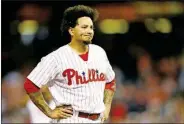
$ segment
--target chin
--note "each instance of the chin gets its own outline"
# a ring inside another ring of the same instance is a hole
[[[91,41],[84,41],[82,42],[86,45],[91,44]]]

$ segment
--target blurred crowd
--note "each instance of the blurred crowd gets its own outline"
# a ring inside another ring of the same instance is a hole
[[[24,85],[23,84],[26,78],[33,68],[35,64],[34,63],[33,61],[28,61],[30,62],[25,62],[20,68],[20,69],[13,70],[9,72],[3,77],[2,82],[2,123],[49,123],[50,119],[39,110],[29,98],[24,89]],[[44,86],[41,90],[42,93],[44,98],[46,101],[50,106],[53,109],[55,106],[54,102],[52,100],[52,96],[49,91],[47,86]]]
[[[137,52],[136,60],[136,64],[138,75],[137,79],[133,81],[131,80],[127,80],[123,75],[123,71],[115,65],[114,69],[116,73],[117,86],[117,90],[115,96],[112,106],[110,117],[108,121],[112,123],[123,123],[121,122],[130,123],[184,123],[184,74],[184,58],[183,54],[176,56],[167,56],[163,57],[158,60],[153,60],[149,53],[143,50],[145,52]]]
[[[117,89],[113,101],[109,119],[106,121],[112,123],[184,123],[184,53],[180,53],[179,55],[170,55],[164,56],[158,59],[154,59],[150,53],[142,48],[137,51],[133,51],[134,56],[136,59],[136,67],[137,75],[136,79],[132,79],[126,76],[125,71],[118,65],[114,61],[112,65],[116,75]],[[30,24],[35,27],[35,21],[27,22],[24,23],[25,32],[10,35],[11,40],[5,37],[5,41],[2,41],[2,69],[3,73],[2,78],[2,101],[1,99],[2,107],[2,123],[50,123],[50,118],[46,117],[31,101],[23,88],[23,84],[27,76],[32,70],[40,59],[40,58],[61,45],[59,44],[55,45],[56,41],[60,42],[61,39],[54,38],[56,36],[49,37],[55,33],[47,31],[49,30],[47,23],[49,19],[49,12],[45,7],[41,14],[39,9],[37,8],[35,13],[34,4],[21,9],[20,13],[31,13],[31,18],[27,18],[27,15],[20,15],[22,22],[27,19],[36,20],[35,17],[39,18],[38,24],[39,26],[36,32],[28,35],[23,34],[28,30],[30,32]],[[44,97],[51,108],[55,107],[52,97],[46,85],[41,90],[43,93]],[[113,47],[111,43],[107,41],[105,44]],[[122,56],[122,59],[127,59],[126,57]],[[39,14],[43,15],[42,18]],[[43,23],[44,18],[46,21]]]

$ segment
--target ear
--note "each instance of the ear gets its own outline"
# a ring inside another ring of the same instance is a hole
[[[72,37],[74,34],[74,30],[71,26],[68,30],[69,33]]]

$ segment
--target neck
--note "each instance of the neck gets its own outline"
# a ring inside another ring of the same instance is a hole
[[[86,45],[81,42],[77,42],[72,40],[69,44],[70,47],[74,49],[77,53],[82,54],[87,52],[88,50],[88,45]]]

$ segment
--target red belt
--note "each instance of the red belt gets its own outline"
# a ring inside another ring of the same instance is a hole
[[[99,118],[100,114],[98,113],[91,113],[93,114],[89,113],[79,112],[78,117],[87,118],[91,120],[97,120]]]

